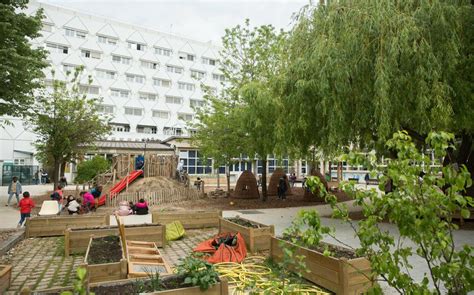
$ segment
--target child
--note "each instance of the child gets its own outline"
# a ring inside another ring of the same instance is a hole
[[[78,214],[81,207],[80,203],[80,199],[78,202],[74,197],[71,196],[70,197],[72,197],[72,200],[69,201],[69,197],[68,198],[68,203],[66,206],[67,209],[69,214],[71,215],[76,214]]]
[[[33,201],[30,197],[30,196],[29,192],[25,191],[23,194],[23,198],[21,199],[19,203],[20,211],[20,215],[21,217],[19,223],[17,227],[20,228],[25,220],[25,219],[30,217],[31,213],[31,209],[35,207],[35,205]]]
[[[61,185],[58,185],[56,190],[50,196],[52,200],[56,200],[58,203],[58,207],[60,213],[62,209],[63,197],[63,193]]]
[[[120,216],[127,216],[133,213],[132,209],[130,208],[129,203],[126,202],[128,201],[121,201],[119,204],[119,209],[114,213]]]
[[[85,212],[87,213],[88,212],[95,206],[95,201],[93,196],[90,192],[86,192],[84,191],[80,193],[80,195],[83,199],[83,203],[84,203],[83,207]]]
[[[148,207],[146,201],[144,199],[140,199],[138,203],[135,204],[135,208],[137,216],[138,215],[147,215],[148,213]]]

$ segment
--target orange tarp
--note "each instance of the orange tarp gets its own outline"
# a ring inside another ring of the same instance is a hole
[[[245,242],[243,238],[240,233],[235,234],[227,233],[222,233],[208,240],[204,241],[198,245],[194,250],[196,252],[202,252],[211,254],[211,256],[206,260],[211,263],[228,262],[235,262],[239,263],[245,259],[247,252]],[[228,241],[232,241],[236,239],[236,243],[231,243],[235,245],[229,245]]]

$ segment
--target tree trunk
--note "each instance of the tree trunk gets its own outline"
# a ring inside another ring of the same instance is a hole
[[[68,162],[63,161],[61,164],[60,169],[60,175],[58,176],[62,177],[64,176],[67,163]]]
[[[59,176],[61,165],[61,160],[59,159],[54,159],[53,173],[52,178],[53,186],[53,190],[57,190],[56,189],[59,183]]]
[[[226,166],[226,172],[227,188],[227,197],[231,196],[230,195],[230,170],[228,166]]]
[[[267,171],[266,173],[267,167],[267,163],[266,159],[262,159],[262,180],[261,184],[262,188],[262,200],[263,202],[267,201]]]

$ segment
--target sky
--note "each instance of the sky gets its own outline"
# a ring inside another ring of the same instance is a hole
[[[246,0],[242,1],[228,0],[169,0],[165,1],[161,0],[150,1],[136,0],[121,1],[101,0],[42,0],[41,2],[55,4],[65,7],[130,23],[155,29],[160,31],[194,39],[203,42],[211,41],[218,46],[225,29],[243,23],[246,18],[250,19],[252,27],[266,24],[270,24],[279,29],[282,28],[287,30],[291,28],[293,14],[309,3],[309,0]]]

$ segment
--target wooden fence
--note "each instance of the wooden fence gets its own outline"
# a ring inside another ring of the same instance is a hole
[[[203,198],[203,193],[200,191],[182,187],[184,188],[180,188],[160,189],[156,191],[152,192],[123,192],[116,195],[112,195],[111,198],[107,197],[105,207],[118,207],[118,204],[122,201],[124,201],[136,203],[141,198],[145,199],[149,206],[159,205],[163,204],[178,203],[184,201],[191,200],[195,200]]]
[[[144,173],[144,177],[150,177],[163,176],[173,178],[175,177],[176,169],[177,169],[178,157],[171,155],[162,156],[164,155],[157,155],[149,154],[151,155],[146,155],[145,160]]]

